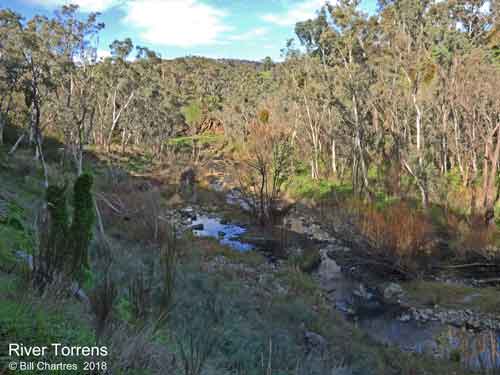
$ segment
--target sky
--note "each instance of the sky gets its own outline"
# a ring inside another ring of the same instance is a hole
[[[164,58],[171,58],[192,55],[214,58],[232,58],[252,60],[261,60],[268,55],[275,61],[280,61],[280,51],[285,45],[287,40],[294,36],[294,27],[296,22],[312,18],[326,0],[0,0],[0,8],[9,8],[28,18],[36,14],[51,16],[60,5],[71,3],[79,5],[83,18],[87,12],[101,12],[99,20],[105,23],[105,29],[100,33],[98,49],[99,55],[104,57],[109,54],[109,44],[114,40],[130,37],[136,45],[147,47],[156,51]],[[376,0],[363,0],[361,6],[364,12],[373,13],[376,6]]]

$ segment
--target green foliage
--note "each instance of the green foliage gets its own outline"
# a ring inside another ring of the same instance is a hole
[[[291,259],[292,264],[303,272],[310,273],[316,269],[320,265],[321,261],[321,256],[317,248],[311,248],[303,251],[303,252],[300,256],[296,256]]]
[[[338,182],[324,179],[318,180],[313,179],[308,175],[302,174],[293,176],[291,182],[288,187],[291,195],[297,198],[305,198],[317,200],[320,200],[327,197],[336,191],[345,191],[351,189],[346,185],[340,185]]]
[[[67,206],[66,187],[49,186],[46,193],[47,207],[50,214],[49,234],[47,239],[46,250],[51,253],[44,253],[53,259],[54,265],[59,272],[69,271],[69,267],[65,266],[68,264],[68,259],[71,259],[71,252],[68,246],[69,215]]]
[[[26,291],[18,279],[7,279],[0,274],[0,298],[1,302],[0,307],[0,366],[3,366],[6,352],[5,347],[10,343],[21,343],[27,346],[49,346],[53,343],[60,343],[64,345],[79,346],[95,346],[95,339],[90,328],[80,316],[73,315],[69,308],[72,304],[66,300],[61,304],[51,304],[25,295]],[[72,358],[67,363],[78,361],[80,369],[83,364],[83,358]],[[57,360],[50,355],[44,358],[48,363]],[[60,356],[57,361],[61,360]]]
[[[74,186],[73,199],[73,217],[70,225],[66,193],[67,187],[49,186],[46,192],[46,198],[48,214],[48,228],[42,222],[39,228],[40,234],[40,241],[37,256],[44,265],[47,272],[62,272],[75,277],[80,281],[85,281],[88,277],[88,248],[91,242],[95,216],[93,199],[91,191],[93,180],[91,174],[85,173],[76,179]],[[44,274],[38,276],[43,278],[52,276]],[[46,284],[40,283],[41,288]]]
[[[192,148],[193,142],[197,142],[200,145],[204,146],[205,145],[210,145],[221,141],[224,138],[220,135],[212,134],[199,134],[201,135],[189,136],[185,136],[173,138],[169,139],[168,144],[176,147],[180,149],[185,148]]]
[[[450,360],[454,362],[460,362],[461,360],[461,352],[458,350],[452,350],[450,354]]]
[[[197,101],[192,101],[192,102],[182,108],[182,112],[184,116],[187,123],[192,127],[197,125],[202,119],[203,112],[202,111],[201,104]]]
[[[29,229],[25,227],[26,220],[24,210],[19,206],[11,202],[7,206],[7,213],[4,219],[0,219],[0,269],[5,270],[9,270],[16,265],[16,259],[14,255],[14,251],[21,250],[30,254],[33,245],[32,240],[32,234]]]
[[[95,209],[91,190],[93,183],[93,176],[89,173],[84,173],[76,179],[74,187],[73,200],[73,219],[70,230],[70,236],[71,240],[70,244],[72,253],[72,263],[73,271],[83,281],[83,270],[89,268],[88,250],[92,237],[95,218]]]

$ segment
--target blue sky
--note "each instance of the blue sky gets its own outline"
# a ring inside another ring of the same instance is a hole
[[[189,55],[199,55],[216,58],[222,57],[260,60],[269,55],[275,60],[280,59],[280,49],[284,47],[286,40],[294,36],[293,30],[296,22],[313,17],[325,0],[71,0],[0,0],[0,7],[8,7],[20,13],[27,18],[37,14],[51,15],[56,8],[62,4],[70,2],[80,5],[82,12],[97,11],[101,12],[100,20],[107,25],[99,37],[99,53],[103,56],[108,53],[108,46],[113,40],[130,37],[136,45],[146,46],[160,53],[163,58],[170,58]],[[362,0],[362,10],[372,13],[376,6],[376,0]]]

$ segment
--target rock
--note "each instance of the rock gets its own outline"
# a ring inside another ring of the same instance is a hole
[[[219,237],[223,237],[227,234],[225,232],[221,231],[219,231],[218,234]]]
[[[177,206],[182,204],[183,202],[183,201],[182,197],[178,194],[177,193],[168,199],[167,204],[170,206]]]
[[[399,321],[404,322],[409,322],[411,319],[411,315],[406,313],[403,314],[397,318]]]
[[[364,300],[370,301],[373,299],[374,295],[374,294],[368,291],[363,284],[360,284],[359,288],[354,290],[352,294]]]
[[[354,309],[352,309],[346,301],[341,300],[337,300],[335,303],[335,308],[340,311],[349,315],[355,315],[355,313]]]
[[[392,302],[399,300],[404,294],[404,291],[400,285],[396,283],[391,282],[384,288],[382,293],[384,298],[384,300]]]
[[[213,117],[208,117],[210,118],[207,118],[202,122],[197,125],[195,131],[196,134],[212,133],[215,134],[223,134],[224,132],[224,126],[222,122],[218,119]]]
[[[204,229],[204,225],[201,223],[193,225],[190,228],[193,230],[200,230],[200,231]]]
[[[229,221],[226,219],[221,219],[220,222],[221,225],[228,225]]]
[[[332,259],[328,255],[328,249],[323,249],[319,251],[321,256],[321,261],[320,265],[318,269],[318,274],[320,278],[327,280],[338,279],[342,277],[341,272],[341,267]]]
[[[323,352],[327,350],[328,344],[327,340],[322,336],[314,332],[308,331],[307,330],[304,334],[304,339],[306,347],[307,347],[308,351],[311,351],[316,350],[314,351]]]
[[[193,209],[192,210],[191,206],[180,211],[181,217],[183,218],[187,218],[192,220],[196,220],[197,216]]]

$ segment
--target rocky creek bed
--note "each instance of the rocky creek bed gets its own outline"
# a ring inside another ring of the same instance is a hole
[[[495,315],[482,313],[468,309],[447,309],[439,306],[427,307],[412,306],[402,286],[398,283],[382,282],[368,285],[350,277],[351,271],[339,266],[336,259],[343,254],[352,250],[345,243],[331,236],[319,223],[302,216],[287,218],[287,231],[294,234],[294,238],[287,243],[295,248],[306,246],[320,246],[321,263],[313,276],[332,307],[339,311],[351,322],[379,343],[398,346],[401,350],[421,353],[463,362],[464,366],[475,369],[492,368],[500,368],[500,318]],[[272,246],[274,238],[248,236],[248,232],[252,229],[245,225],[229,222],[212,213],[207,213],[200,207],[193,206],[178,210],[173,215],[173,219],[185,230],[192,230],[194,235],[211,237],[239,252],[254,251],[262,251],[269,255],[267,247]],[[270,286],[280,292],[286,293],[286,286],[274,281],[270,283],[273,272],[278,272],[281,262],[270,256],[268,264],[257,269],[234,263],[222,256],[217,256],[209,266],[210,270],[239,267],[259,284]]]

